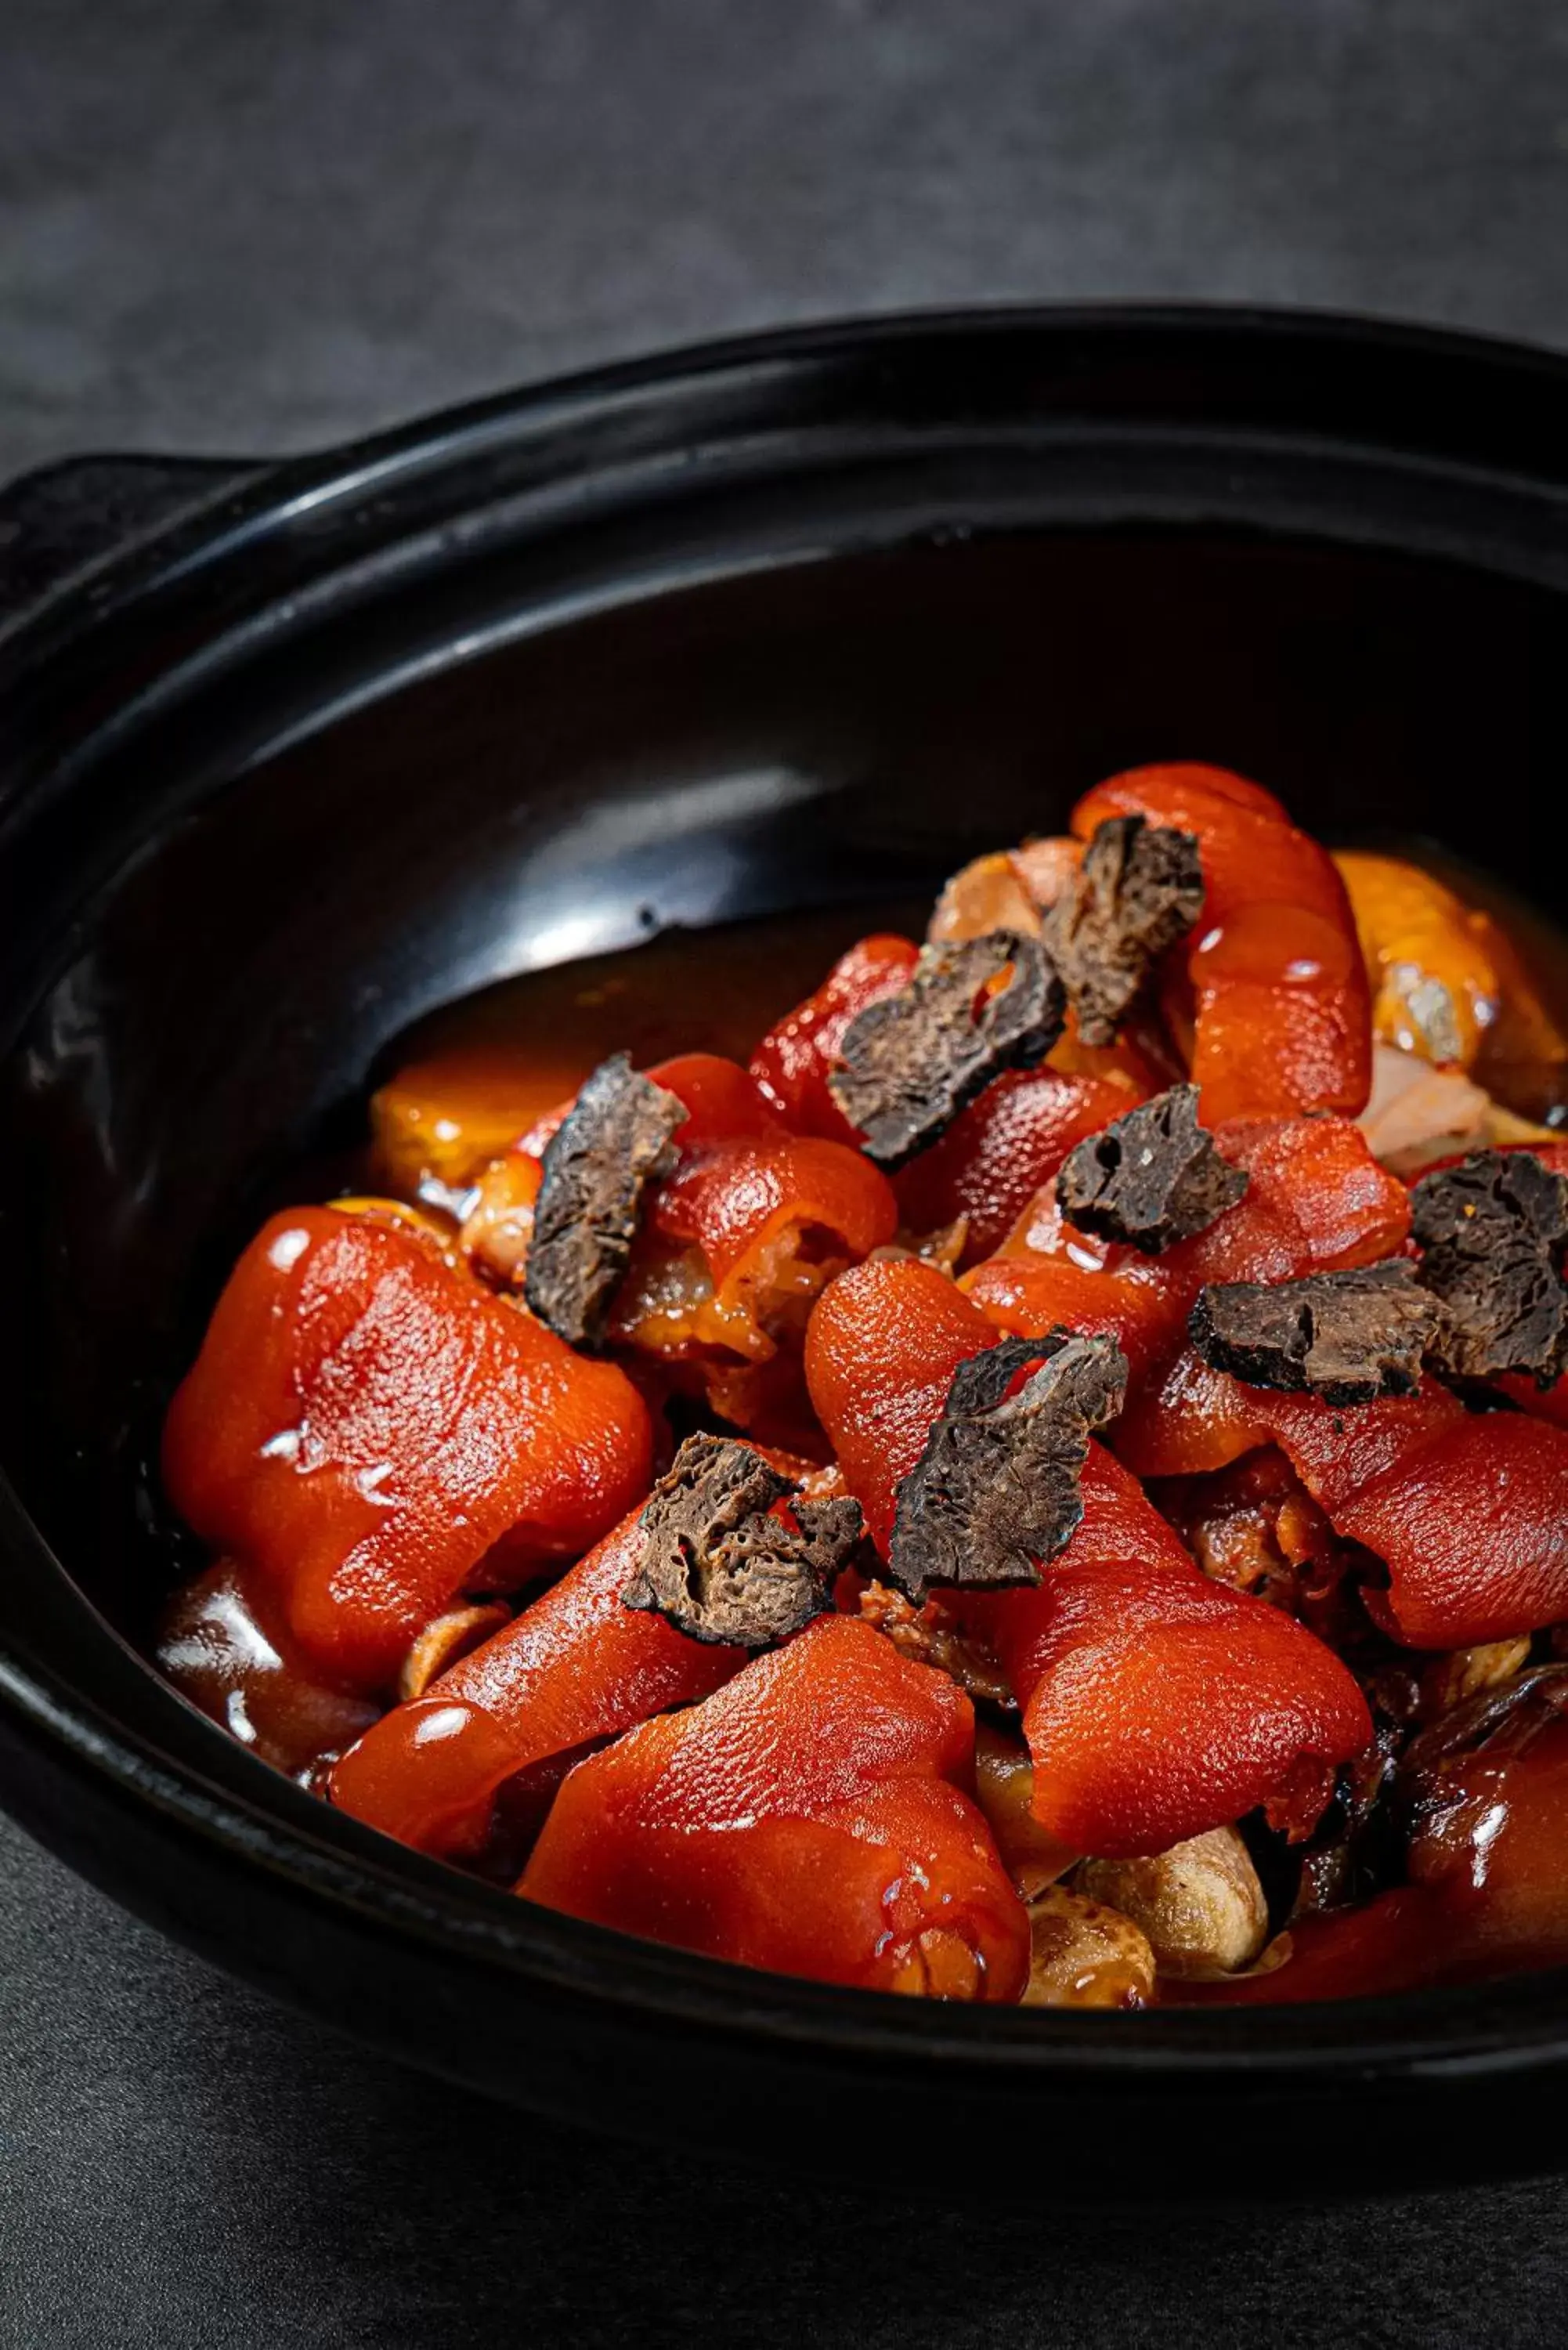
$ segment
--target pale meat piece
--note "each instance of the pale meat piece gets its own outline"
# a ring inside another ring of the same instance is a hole
[[[1082,857],[1082,844],[1064,836],[1026,842],[1013,850],[988,853],[973,859],[949,880],[937,901],[927,933],[929,942],[961,942],[1001,929],[1038,937],[1044,914],[1075,879]]]
[[[1561,1134],[1510,1112],[1458,1069],[1437,1069],[1411,1052],[1380,1043],[1375,1045],[1372,1097],[1357,1121],[1376,1158],[1392,1172],[1409,1179],[1438,1161],[1484,1149],[1536,1140],[1561,1140]]]

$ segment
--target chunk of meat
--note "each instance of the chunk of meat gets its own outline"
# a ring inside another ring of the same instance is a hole
[[[891,1586],[874,1579],[857,1596],[858,1611],[863,1619],[889,1638],[901,1656],[947,1672],[970,1697],[999,1708],[1012,1708],[1012,1694],[995,1659],[978,1638],[961,1631],[947,1603],[933,1595],[919,1606]]]
[[[1341,1540],[1279,1447],[1270,1444],[1214,1472],[1162,1480],[1149,1486],[1150,1497],[1173,1524],[1200,1568],[1210,1579],[1267,1600],[1303,1621],[1343,1654],[1366,1628],[1354,1601],[1356,1585],[1378,1569],[1369,1555]]]
[[[642,1545],[640,1501],[613,1533],[504,1627],[450,1666],[417,1700],[400,1704],[374,1724],[334,1768],[331,1799],[343,1809],[407,1845],[439,1855],[472,1855],[484,1846],[495,1795],[515,1774],[617,1734],[669,1706],[692,1701],[722,1685],[745,1660],[747,1651],[691,1640],[659,1616],[628,1609],[621,1596],[638,1567]]]
[[[1068,1224],[1052,1186],[1037,1197],[1001,1251],[964,1276],[962,1285],[1002,1332],[1033,1336],[1056,1326],[1116,1336],[1130,1364],[1129,1405],[1116,1441],[1141,1474],[1171,1474],[1221,1466],[1257,1441],[1242,1425],[1231,1439],[1211,1407],[1195,1420],[1183,1408],[1182,1383],[1218,1378],[1192,1359],[1186,1345],[1188,1318],[1207,1282],[1279,1282],[1374,1263],[1398,1252],[1410,1230],[1410,1202],[1405,1186],[1376,1165],[1355,1125],[1334,1117],[1281,1120],[1237,1119],[1216,1131],[1216,1148],[1247,1180],[1247,1192],[1203,1232],[1152,1258],[1131,1246],[1096,1239]],[[1193,1457],[1198,1438],[1205,1440],[1203,1457]],[[1233,1395],[1230,1382],[1211,1394]]]
[[[518,1888],[524,1897],[581,1918],[733,1961],[859,1987],[1007,2002],[1021,1996],[1029,1968],[1029,1924],[971,1794],[973,1730],[971,1704],[948,1677],[906,1660],[866,1623],[828,1616],[778,1651],[757,1659],[706,1701],[635,1730],[567,1774]]]
[[[836,1066],[845,1032],[867,1006],[908,986],[920,955],[914,942],[893,934],[876,934],[849,948],[815,993],[771,1029],[753,1052],[749,1068],[763,1094],[794,1132],[852,1144],[855,1132],[833,1095],[827,1080]]]
[[[1060,1074],[1048,1067],[1005,1073],[957,1118],[937,1144],[917,1156],[894,1180],[905,1223],[914,1231],[931,1231],[965,1218],[967,1233],[961,1263],[967,1267],[981,1261],[1001,1246],[1037,1191],[1052,1179],[1075,1144],[1102,1130],[1141,1097],[1131,1083]]]
[[[1096,786],[1075,808],[1071,828],[1085,841],[1107,817],[1132,815],[1197,837],[1206,891],[1204,909],[1189,940],[1173,951],[1191,992],[1194,1028],[1192,1077],[1201,1089],[1204,1123],[1236,1116],[1329,1109],[1355,1116],[1366,1102],[1370,1083],[1371,1008],[1366,970],[1345,887],[1326,851],[1293,826],[1277,800],[1248,780],[1206,765],[1178,764],[1134,770]]]
[[[618,1367],[584,1361],[531,1317],[448,1263],[419,1235],[317,1208],[276,1215],[241,1257],[215,1310],[199,1357],[171,1404],[163,1436],[163,1477],[171,1503],[196,1533],[266,1576],[303,1650],[352,1686],[389,1687],[411,1638],[464,1589],[507,1587],[536,1564],[580,1554],[647,1488],[653,1437],[646,1405]]]
[[[1458,897],[1432,875],[1401,859],[1366,852],[1337,852],[1334,859],[1346,885],[1374,994],[1374,1027],[1379,1041],[1437,1066],[1469,1070],[1477,1059],[1486,1032],[1498,1018],[1501,998],[1499,977],[1488,951],[1481,924]]]
[[[929,942],[964,941],[1000,929],[1039,936],[1042,915],[1074,884],[1082,858],[1082,845],[1067,836],[1034,839],[1009,851],[989,852],[971,860],[950,879],[939,896],[927,933]]]
[[[1117,1429],[1117,1443],[1126,1447],[1130,1431],[1146,1474],[1179,1475],[1215,1469],[1266,1442],[1278,1444],[1339,1535],[1380,1561],[1387,1581],[1368,1581],[1363,1598],[1373,1617],[1398,1642],[1416,1648],[1446,1649],[1515,1637],[1568,1618],[1568,1431],[1509,1412],[1471,1415],[1450,1391],[1428,1379],[1417,1395],[1339,1409],[1317,1398],[1250,1388],[1185,1357],[1168,1378],[1163,1397],[1147,1408],[1168,1416],[1157,1461],[1148,1461],[1147,1421]]]
[[[1304,1833],[1329,1798],[1334,1769],[1371,1739],[1366,1704],[1347,1669],[1320,1640],[1277,1609],[1208,1581],[1186,1560],[1159,1560],[1158,1542],[1179,1549],[1168,1529],[1123,1546],[1092,1511],[1039,1589],[969,1600],[964,1612],[992,1641],[1019,1700],[1033,1762],[1035,1814],[1054,1837],[1089,1855],[1118,1858],[1160,1851],[1267,1803],[1282,1823]]]
[[[951,1601],[962,1627],[979,1631],[997,1655],[1021,1706],[1033,1760],[1035,1815],[1054,1838],[1081,1852],[1123,1854],[1161,1849],[1273,1797],[1304,1817],[1327,1796],[1333,1766],[1371,1735],[1365,1704],[1348,1672],[1316,1639],[1265,1606],[1208,1585],[1133,1477],[1092,1440],[1081,1473],[1082,1522],[1033,1589],[964,1594]],[[865,1265],[844,1276],[820,1300],[808,1332],[806,1359],[814,1402],[876,1540],[887,1544],[900,1484],[919,1459],[960,1366],[993,1339],[984,1315],[929,1268],[909,1262]]]

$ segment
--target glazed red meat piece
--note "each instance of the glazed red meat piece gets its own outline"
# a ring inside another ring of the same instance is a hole
[[[1371,1074],[1371,994],[1345,883],[1326,851],[1292,824],[1283,807],[1260,786],[1226,771],[1192,764],[1136,769],[1095,787],[1073,811],[1072,830],[1084,840],[1107,817],[1132,815],[1197,837],[1205,886],[1204,909],[1189,939],[1174,951],[1190,990],[1194,1035],[1191,1068],[1207,1124],[1237,1115],[1281,1115],[1323,1108],[1355,1115],[1367,1102]]]
[[[575,1767],[564,1783],[518,1888],[526,1898],[599,1924],[746,1964],[858,1987],[997,2001],[1017,2000],[1028,1971],[1029,1924],[971,1794],[973,1728],[971,1702],[946,1675],[905,1659],[867,1624],[829,1617],[747,1668],[703,1703],[648,1723]]]
[[[1373,1552],[1389,1568],[1388,1588],[1368,1593],[1368,1604],[1397,1638],[1417,1648],[1454,1648],[1533,1630],[1568,1617],[1568,1432],[1505,1413],[1471,1415],[1444,1390],[1429,1383],[1419,1399],[1376,1403],[1335,1416],[1314,1398],[1269,1397],[1271,1430],[1337,1531]]]
[[[1371,1721],[1351,1675],[1317,1639],[1261,1602],[1207,1583],[1132,1476],[1094,1444],[1082,1479],[1083,1523],[1033,1589],[963,1596],[961,1614],[993,1642],[1018,1698],[1034,1764],[1033,1810],[1044,1827],[1077,1849],[1114,1856],[1158,1851],[1271,1799],[1308,1822],[1327,1796],[1332,1768],[1367,1742]],[[807,1372],[814,1401],[875,1539],[886,1549],[899,1482],[917,1462],[960,1362],[996,1343],[987,1318],[927,1265],[880,1262],[842,1276],[818,1305],[807,1337]]]
[[[817,1304],[806,1334],[806,1373],[813,1402],[850,1491],[862,1506],[870,1537],[886,1556],[892,1528],[898,1483],[916,1464],[960,1365],[994,1342],[996,1334],[981,1312],[940,1273],[912,1259],[864,1264],[837,1280]]]
[[[1140,1398],[1160,1378],[1183,1345],[1189,1307],[1179,1284],[1161,1277],[1154,1263],[1122,1246],[1075,1233],[1051,1202],[1034,1213],[1031,1236],[1048,1241],[1049,1246],[1002,1250],[964,1277],[963,1290],[1001,1335],[1038,1337],[1056,1326],[1116,1338],[1129,1364],[1128,1410],[1136,1413]]]
[[[898,1204],[886,1178],[849,1144],[794,1133],[752,1073],[717,1055],[700,1053],[669,1057],[645,1074],[686,1107],[686,1119],[675,1129],[673,1170],[649,1185],[629,1265],[610,1310],[613,1344],[659,1363],[681,1388],[705,1397],[715,1411],[765,1440],[808,1447],[815,1440],[806,1419],[798,1347],[812,1300],[834,1271],[894,1237]],[[524,1139],[529,1149],[542,1151],[573,1105],[567,1102]],[[497,1194],[502,1213],[512,1213],[523,1186],[504,1178]],[[518,1253],[511,1251],[508,1268],[515,1280]]]
[[[653,1066],[647,1073],[654,1082],[683,1102],[688,1116],[674,1138],[680,1154],[687,1155],[721,1142],[770,1139],[785,1131],[785,1122],[748,1070],[717,1054],[695,1053],[674,1056]]]
[[[484,1843],[493,1800],[504,1783],[516,1773],[617,1734],[671,1705],[687,1703],[715,1690],[746,1660],[744,1651],[689,1639],[656,1614],[628,1610],[620,1600],[640,1556],[640,1503],[611,1534],[495,1637],[458,1661],[419,1700],[386,1714],[334,1767],[331,1797],[343,1809],[420,1849],[446,1854],[473,1852]]]
[[[1374,1615],[1397,1640],[1414,1648],[1446,1648],[1501,1638],[1561,1621],[1568,1612],[1568,1431],[1503,1414],[1471,1415],[1450,1392],[1428,1379],[1418,1396],[1337,1409],[1316,1398],[1250,1388],[1185,1354],[1141,1416],[1140,1435],[1160,1416],[1165,1431],[1155,1461],[1147,1446],[1132,1458],[1144,1473],[1187,1474],[1222,1467],[1263,1442],[1277,1442],[1337,1534],[1372,1552],[1387,1570],[1387,1588],[1374,1586],[1364,1595]]]
[[[1160,1851],[1267,1804],[1276,1824],[1304,1831],[1314,1822],[1332,1789],[1334,1768],[1368,1743],[1371,1717],[1352,1677],[1329,1648],[1278,1609],[1201,1576],[1171,1535],[1168,1554],[1151,1525],[1110,1533],[1089,1495],[1085,1524],[1034,1591],[1003,1594],[968,1604],[964,1616],[989,1638],[1023,1708],[1023,1727],[1034,1762],[1033,1812],[1042,1825],[1072,1850],[1117,1858]]]
[[[1303,1118],[1231,1118],[1215,1131],[1221,1154],[1248,1171],[1253,1209],[1263,1204],[1295,1229],[1303,1251],[1303,1270],[1319,1272],[1368,1265],[1402,1250],[1410,1231],[1410,1208],[1403,1184],[1377,1163],[1359,1128],[1345,1119],[1323,1113]],[[1204,1279],[1243,1277],[1205,1270]]]
[[[898,1224],[897,1203],[886,1178],[858,1153],[842,1144],[782,1134],[764,1139],[716,1141],[684,1155],[676,1173],[658,1188],[648,1216],[650,1230],[668,1242],[694,1244],[701,1251],[712,1280],[715,1309],[764,1336],[783,1262],[807,1234],[843,1261],[859,1257],[892,1239]]]
[[[365,1688],[389,1684],[414,1634],[473,1582],[506,1588],[540,1564],[583,1552],[647,1489],[653,1440],[646,1405],[616,1366],[585,1360],[517,1307],[494,1296],[410,1232],[319,1208],[275,1216],[242,1257],[216,1308],[200,1355],[170,1409],[163,1441],[163,1478],[172,1504],[204,1540],[255,1567],[280,1596],[292,1635],[316,1662]]]
[[[917,1234],[934,1232],[962,1218],[968,1225],[961,1262],[973,1265],[1000,1247],[1037,1191],[1054,1176],[1075,1144],[1101,1129],[1141,1099],[1141,1089],[1091,1076],[1068,1076],[1048,1068],[1003,1074],[957,1118],[944,1137],[904,1169],[894,1182],[905,1226]]]
[[[766,1034],[752,1056],[751,1070],[762,1089],[796,1132],[853,1144],[857,1137],[831,1094],[827,1082],[845,1033],[854,1019],[872,1003],[899,993],[909,982],[919,960],[919,950],[911,941],[889,934],[877,934],[850,948],[815,993]]]
[[[1059,1323],[1118,1337],[1132,1370],[1127,1415],[1117,1446],[1141,1475],[1220,1466],[1235,1453],[1166,1465],[1165,1446],[1186,1440],[1184,1417],[1166,1390],[1172,1370],[1184,1357],[1188,1316],[1205,1283],[1279,1281],[1376,1262],[1400,1249],[1410,1228],[1406,1186],[1377,1166],[1358,1129],[1347,1120],[1326,1116],[1302,1119],[1231,1121],[1214,1130],[1220,1154],[1249,1174],[1246,1194],[1205,1231],[1155,1257],[1077,1232],[1064,1219],[1048,1185],[1001,1251],[965,1277],[965,1288],[1002,1332],[1035,1336]]]
[[[769,1441],[811,1451],[815,1445],[800,1369],[800,1348],[811,1304],[833,1274],[895,1237],[898,1207],[887,1179],[857,1151],[840,1142],[791,1134],[764,1105],[765,1127],[722,1138],[708,1087],[708,1137],[681,1149],[674,1173],[651,1188],[630,1266],[614,1310],[611,1331],[618,1342],[665,1365],[726,1419]]]
[[[1366,1591],[1367,1606],[1396,1638],[1414,1648],[1449,1648],[1531,1631],[1568,1617],[1568,1430],[1503,1413],[1473,1415],[1447,1389],[1428,1379],[1418,1396],[1338,1409],[1309,1395],[1279,1394],[1248,1387],[1185,1353],[1140,1416],[1139,1437],[1147,1437],[1157,1418],[1164,1430],[1157,1449],[1146,1442],[1131,1458],[1145,1474],[1182,1475],[1221,1468],[1262,1442],[1277,1442],[1337,1533],[1373,1553],[1388,1571],[1388,1586]]]

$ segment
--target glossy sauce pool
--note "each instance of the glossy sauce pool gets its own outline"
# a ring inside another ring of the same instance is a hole
[[[919,938],[929,910],[925,901],[900,899],[731,923],[698,931],[669,930],[637,946],[520,975],[442,1008],[408,1031],[382,1055],[379,1075],[392,1082],[379,1097],[378,1114],[404,1169],[416,1155],[427,1170],[426,1194],[438,1204],[543,1116],[567,1101],[592,1069],[611,1054],[626,1051],[639,1068],[682,1053],[711,1053],[744,1064],[773,1023],[816,987],[835,961],[857,940],[879,931]],[[362,1171],[365,1189],[386,1178],[373,1149]]]

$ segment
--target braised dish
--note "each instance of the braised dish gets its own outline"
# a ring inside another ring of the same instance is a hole
[[[157,1644],[161,1669],[193,1702],[326,1801],[412,1847],[576,1918],[750,1966],[880,1991],[1054,2007],[1300,2001],[1450,1983],[1568,1961],[1568,1053],[1545,983],[1505,920],[1414,861],[1322,847],[1261,785],[1212,766],[1168,765],[1116,775],[1078,802],[1068,833],[978,858],[942,891],[924,941],[882,930],[853,942],[794,1010],[776,997],[742,1044],[750,998],[716,947],[692,941],[679,999],[644,950],[617,972],[566,973],[504,1042],[426,1053],[376,1092],[366,1163],[338,1197],[275,1213],[235,1266],[162,1431],[162,1489],[207,1560],[172,1596]]]

